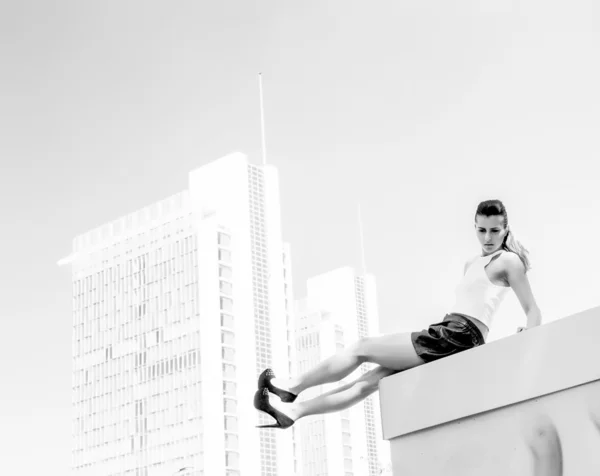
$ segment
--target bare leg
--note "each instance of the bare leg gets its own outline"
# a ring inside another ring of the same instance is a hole
[[[320,363],[314,368],[297,378],[288,380],[274,378],[272,382],[276,387],[286,389],[297,395],[308,388],[329,383],[333,383],[341,380],[358,368],[365,360],[357,355],[357,345],[355,344],[344,349]]]
[[[416,353],[413,346],[410,333],[398,333],[382,336],[363,338],[356,343],[344,349],[325,360],[298,378],[288,380],[275,378],[271,381],[275,386],[291,392],[297,395],[304,390],[316,386],[341,380],[359,367],[362,363],[369,362],[377,364],[388,369],[399,371],[414,367],[425,363]]]
[[[275,398],[270,399],[271,405],[295,421],[303,417],[310,415],[329,413],[339,411],[350,407],[363,400],[377,390],[381,379],[394,374],[399,371],[379,366],[366,373],[352,382],[341,386],[310,400],[302,402],[284,403]]]

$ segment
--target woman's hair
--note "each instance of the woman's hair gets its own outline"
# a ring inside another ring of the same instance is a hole
[[[480,215],[487,217],[500,215],[504,217],[504,225],[505,229],[508,228],[508,218],[505,206],[500,200],[495,199],[493,200],[487,200],[480,203],[477,208],[475,219]],[[529,271],[531,267],[528,250],[515,238],[513,233],[509,228],[503,242],[502,247],[505,250],[513,252],[519,256],[525,267],[525,272]]]

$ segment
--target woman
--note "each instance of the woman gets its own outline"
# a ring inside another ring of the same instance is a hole
[[[527,250],[515,239],[509,228],[506,209],[500,200],[489,200],[480,203],[475,213],[475,230],[482,248],[482,253],[465,263],[464,275],[456,290],[456,302],[442,321],[420,332],[402,333],[364,338],[327,359],[300,377],[288,380],[276,378],[271,369],[267,369],[260,375],[254,401],[255,408],[267,413],[277,420],[276,424],[258,426],[262,428],[287,428],[300,418],[310,415],[327,413],[342,410],[359,402],[377,390],[381,379],[401,371],[484,344],[496,310],[510,288],[514,291],[527,317],[527,326],[518,331],[541,325],[541,314],[533,296],[526,273],[530,268]],[[341,380],[365,362],[375,363],[379,365],[354,381],[307,401],[295,402],[298,395],[308,388]],[[277,395],[280,399],[270,399],[270,393]]]

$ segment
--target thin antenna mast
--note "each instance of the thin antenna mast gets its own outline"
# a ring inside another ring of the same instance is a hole
[[[261,124],[261,128],[262,150],[262,155],[263,165],[267,165],[266,154],[266,145],[265,136],[264,117],[263,97],[262,78],[262,73],[259,73],[259,86],[260,102]]]
[[[366,277],[367,271],[366,260],[365,255],[364,236],[363,229],[360,202],[358,205],[358,218],[359,226],[360,244],[361,258],[362,272]]]

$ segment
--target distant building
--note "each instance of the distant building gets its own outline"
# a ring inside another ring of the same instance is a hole
[[[351,268],[345,267],[309,279],[307,283],[307,297],[296,304],[296,341],[298,365],[298,372],[303,373],[334,353],[362,337],[378,333],[378,313],[375,280],[372,275],[360,276]],[[303,476],[374,476],[380,474],[380,461],[388,443],[382,441],[378,395],[374,394],[361,403],[345,411],[309,417],[298,422],[302,443]],[[308,399],[334,388],[338,384],[330,384],[307,390],[302,397]],[[373,366],[365,364],[343,381],[353,380]]]

